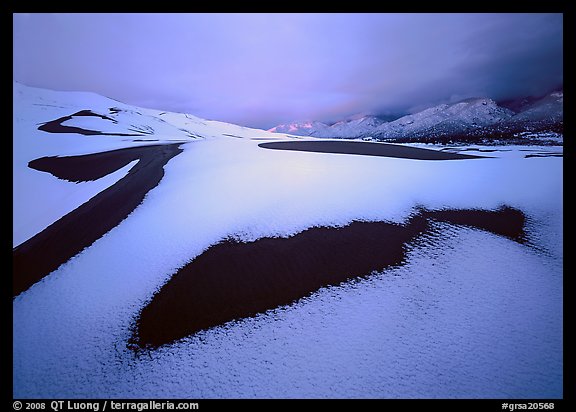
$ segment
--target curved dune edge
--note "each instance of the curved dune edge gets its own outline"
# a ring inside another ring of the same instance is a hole
[[[155,348],[229,321],[252,316],[283,305],[287,305],[314,292],[322,287],[339,283],[404,263],[406,244],[421,234],[430,230],[429,221],[434,220],[486,230],[523,244],[525,217],[521,211],[508,207],[496,210],[420,210],[404,224],[381,222],[353,222],[347,226],[338,228],[320,227],[311,228],[288,238],[264,238],[248,243],[226,240],[214,245],[181,269],[159,290],[140,314],[129,346],[133,348]]]
[[[64,157],[55,157],[43,158],[32,161],[31,165],[40,170],[47,171],[58,177],[73,181],[93,180],[116,170],[136,159],[140,160],[128,173],[125,177],[101,192],[39,233],[13,249],[13,296],[20,294],[97,240],[127,217],[143,200],[145,195],[160,182],[164,174],[164,165],[183,150],[179,144],[173,144],[135,147],[88,155]]]

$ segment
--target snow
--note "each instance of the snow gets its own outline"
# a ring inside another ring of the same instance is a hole
[[[138,377],[149,376],[147,389],[171,396],[218,397],[224,394],[233,397],[325,397],[338,398],[361,397],[375,398],[528,397],[556,397],[561,391],[561,358],[558,351],[540,353],[539,347],[559,347],[560,321],[554,321],[561,310],[561,294],[558,279],[545,289],[540,288],[542,271],[549,270],[543,260],[502,239],[477,231],[448,229],[448,234],[428,240],[428,246],[411,249],[408,266],[387,271],[366,281],[325,289],[291,307],[283,308],[193,337],[182,343],[153,353],[151,358],[143,359],[133,371]],[[551,318],[550,334],[539,334],[533,326]],[[520,281],[526,284],[529,292],[525,295],[511,293]],[[502,275],[522,270],[522,275],[510,277]],[[131,393],[119,391],[116,396],[127,396]]]
[[[256,139],[277,135],[176,114],[157,115],[203,137],[182,145],[184,151],[166,164],[164,180],[147,194],[145,201],[120,224],[68,262],[13,300],[14,398],[242,398],[246,397],[379,398],[562,398],[562,283],[563,159],[558,157],[524,158],[526,147],[501,147],[502,152],[480,153],[494,158],[451,161],[428,161],[259,149]],[[247,241],[264,236],[288,236],[315,225],[344,225],[353,220],[385,220],[401,222],[418,206],[430,208],[495,208],[504,204],[521,209],[528,217],[529,245],[522,245],[487,232],[435,223],[436,231],[411,243],[406,264],[355,282],[323,289],[297,303],[205,331],[140,356],[125,347],[139,311],[175,271],[216,242],[231,235]],[[134,143],[111,137],[74,137],[91,143],[57,146],[62,140],[19,148],[14,155],[15,171],[34,150],[72,152]],[[35,191],[40,178],[25,180],[26,191]],[[58,136],[34,134],[37,141]],[[551,151],[550,146],[528,150]]]
[[[17,246],[65,215],[72,211],[102,191],[123,178],[138,161],[136,160],[114,172],[94,181],[75,183],[57,179],[48,173],[38,176],[39,172],[32,169],[20,169],[13,179],[25,187],[35,187],[35,190],[18,190],[14,189],[13,200],[15,206],[13,210],[13,247]],[[37,203],[41,198],[41,206]]]

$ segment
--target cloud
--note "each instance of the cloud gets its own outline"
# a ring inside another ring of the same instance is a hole
[[[447,100],[456,96],[486,95],[495,99],[541,93],[563,83],[562,14],[30,14],[14,14],[14,79],[30,85],[57,89],[94,91],[128,103],[168,110],[187,111],[199,116],[261,127],[270,127],[278,123],[299,119],[335,120],[358,112],[396,111]]]

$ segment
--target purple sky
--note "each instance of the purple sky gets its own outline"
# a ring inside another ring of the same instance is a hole
[[[541,94],[563,84],[563,20],[561,14],[14,14],[13,19],[14,80],[33,86],[62,90],[92,91],[130,104],[165,110],[187,112],[201,117],[264,128],[295,120],[335,121],[358,113],[384,114],[411,111],[433,104],[480,96],[502,99]]]

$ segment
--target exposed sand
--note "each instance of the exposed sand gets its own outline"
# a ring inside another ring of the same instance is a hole
[[[268,149],[301,151],[321,153],[346,154],[399,158],[417,160],[452,160],[475,159],[486,158],[480,156],[468,155],[457,153],[450,153],[434,150],[394,144],[369,142],[349,141],[333,141],[320,140],[316,141],[288,141],[261,143],[259,147]]]
[[[71,115],[62,117],[45,123],[39,126],[38,129],[39,130],[51,133],[76,133],[84,135],[104,135],[127,136],[142,136],[142,134],[114,133],[105,133],[100,131],[81,128],[73,126],[62,125],[63,121],[71,120],[75,116],[88,116],[99,117],[106,120],[115,121],[107,116],[100,115],[88,110],[82,110]]]
[[[432,219],[487,230],[523,243],[524,214],[516,209],[503,208],[495,211],[475,210],[462,210],[418,211],[405,225],[383,222],[354,222],[342,228],[311,228],[289,238],[262,238],[253,242],[243,243],[227,240],[213,246],[181,269],[160,290],[142,311],[138,322],[134,343],[141,347],[157,347],[200,331],[236,319],[251,316],[282,305],[287,305],[327,285],[335,285],[352,278],[360,277],[405,262],[405,244],[430,228],[428,222]]]
[[[132,161],[140,159],[150,149],[142,151],[137,148],[132,148],[128,149],[121,149],[98,153],[74,156],[67,156],[63,157],[55,156],[44,157],[32,160],[27,164],[30,168],[41,171],[48,172],[61,179],[75,182],[96,180],[127,165]]]
[[[56,176],[72,181],[93,180],[119,169],[133,160],[139,159],[138,163],[132,168],[126,176],[79,207],[52,224],[41,232],[13,249],[13,297],[24,291],[74,256],[121,222],[133,210],[142,202],[146,193],[157,185],[164,175],[163,167],[171,158],[182,152],[178,144],[168,144],[130,148],[89,155],[65,157],[46,157],[30,162],[31,167],[50,172]]]

